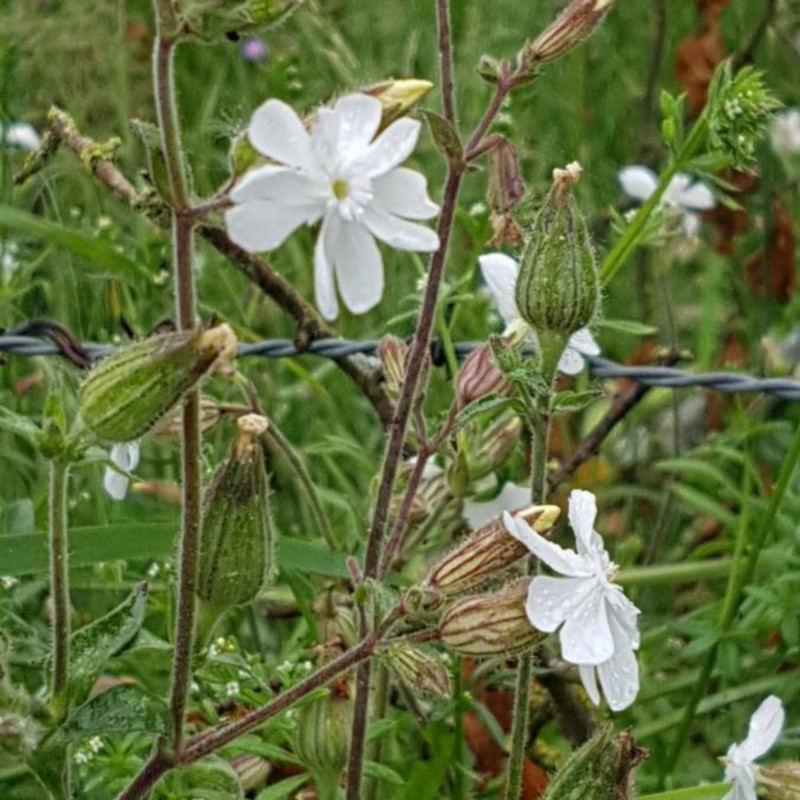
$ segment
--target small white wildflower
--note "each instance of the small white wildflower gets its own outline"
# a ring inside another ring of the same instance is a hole
[[[192,681],[190,684],[190,692],[194,694],[198,694],[200,691],[200,685],[196,681]]]
[[[225,686],[225,694],[229,697],[233,697],[237,696],[240,692],[240,684],[236,681],[230,681]]]
[[[106,468],[104,475],[104,486],[106,491],[113,500],[120,501],[126,497],[129,480],[129,473],[138,466],[140,446],[138,441],[113,444],[109,455],[110,459],[115,466]]]
[[[161,566],[158,562],[154,562],[147,568],[147,576],[151,579],[155,579],[159,574],[161,570]]]
[[[774,115],[770,121],[769,132],[769,138],[773,151],[782,156],[791,156],[800,152],[800,109],[793,108]]]
[[[638,666],[635,654],[640,642],[637,626],[638,609],[612,581],[617,570],[594,527],[597,512],[595,496],[590,492],[574,489],[569,497],[569,520],[576,537],[577,552],[562,548],[534,531],[523,519],[504,513],[504,523],[509,533],[525,545],[535,556],[564,577],[535,576],[530,583],[526,611],[532,626],[548,634],[559,629],[562,658],[578,666],[581,679],[589,697],[597,705],[600,700],[597,677],[612,711],[619,711],[631,705],[639,690]]]
[[[723,800],[756,800],[756,772],[758,768],[754,761],[764,755],[773,745],[781,732],[785,718],[785,713],[780,699],[771,695],[765,699],[751,717],[747,737],[740,743],[731,745],[724,760],[726,764],[725,771],[725,780],[732,783],[732,789],[724,796]]]
[[[8,590],[14,587],[18,582],[18,578],[8,575],[2,575],[0,578],[0,584],[4,589]]]
[[[679,216],[685,233],[689,236],[696,236],[700,228],[700,217],[693,212],[712,209],[716,204],[716,200],[706,185],[699,181],[693,183],[690,175],[679,173],[672,178],[660,200],[660,205],[670,210]],[[621,170],[618,175],[618,179],[625,193],[637,200],[644,202],[655,192],[659,182],[658,176],[649,168],[639,165],[634,165]]]
[[[74,752],[73,759],[75,763],[81,765],[89,763],[93,758],[92,754],[88,751],[78,749]]]
[[[333,107],[318,110],[310,134],[294,110],[280,100],[269,100],[254,112],[247,134],[254,148],[275,163],[250,170],[230,193],[236,205],[225,214],[229,235],[238,245],[251,252],[276,249],[299,226],[323,221],[314,252],[315,293],[317,306],[324,317],[333,320],[338,314],[336,283],[344,303],[353,313],[363,313],[377,305],[383,293],[383,262],[375,238],[401,250],[432,251],[440,246],[437,233],[411,220],[426,220],[436,215],[439,207],[428,198],[426,178],[419,173],[399,166],[414,150],[420,131],[420,122],[403,117],[378,134],[383,108],[376,98],[358,93],[341,97]]]
[[[3,274],[4,280],[8,280],[11,276],[19,267],[19,262],[18,258],[19,246],[15,241],[4,241],[1,246],[2,248],[2,255],[0,258],[0,268]]]
[[[473,203],[469,210],[469,215],[472,216],[479,217],[485,215],[488,211],[486,203],[479,201],[474,203]]]
[[[481,270],[490,292],[506,325],[506,334],[524,331],[533,337],[533,333],[522,319],[517,308],[515,296],[515,288],[519,271],[519,263],[509,256],[498,252],[483,255],[478,258]],[[584,364],[583,355],[593,356],[599,355],[600,349],[588,328],[583,328],[571,336],[558,364],[558,371],[568,375],[576,375],[582,371]]]
[[[2,139],[5,145],[11,147],[18,148],[22,150],[32,152],[39,149],[41,145],[41,140],[37,132],[30,124],[21,122],[12,122],[2,130]]]
[[[219,655],[220,651],[214,642],[208,646],[208,654],[211,659]]]
[[[103,742],[101,736],[92,736],[88,742],[88,746],[92,753],[95,754],[99,753],[103,748]]]

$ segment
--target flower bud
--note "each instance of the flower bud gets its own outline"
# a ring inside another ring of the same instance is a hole
[[[459,654],[474,657],[486,657],[519,653],[525,651],[544,639],[545,635],[531,626],[524,606],[528,590],[528,580],[523,580],[514,583],[499,592],[468,597],[456,602],[444,612],[439,628],[440,639],[450,649]]]
[[[474,533],[430,570],[424,582],[425,588],[435,594],[449,596],[469,591],[507,569],[528,553],[527,547],[508,533],[502,519],[497,519]],[[544,534],[552,528],[560,515],[560,510],[558,506],[544,505],[524,508],[515,512],[514,517],[524,520],[534,531]]]
[[[757,768],[756,775],[757,783],[760,789],[759,794],[768,800],[800,800],[800,762],[783,762],[770,766]]]
[[[542,800],[584,800],[588,798],[628,800],[633,797],[631,779],[633,769],[647,757],[647,751],[635,745],[630,732],[624,731],[618,735],[606,725],[570,756],[551,781]]]
[[[272,770],[272,765],[270,761],[256,754],[243,752],[232,757],[229,763],[238,776],[243,792],[250,792],[263,787]]]
[[[529,69],[536,64],[553,60],[564,54],[590,36],[598,26],[610,9],[613,0],[574,0],[571,4],[541,33],[533,43],[526,44],[520,55],[520,61],[525,68]]]
[[[464,361],[459,370],[456,377],[456,399],[459,410],[475,401],[492,394],[505,395],[510,393],[512,386],[500,371],[494,361],[492,350],[490,344],[485,344],[470,353]]]
[[[183,408],[180,404],[170,410],[152,429],[153,435],[176,440],[182,435],[182,428]],[[223,410],[219,403],[213,398],[208,396],[200,396],[200,424],[201,430],[204,434],[212,429],[222,418]]]
[[[274,532],[270,508],[268,483],[260,437],[267,428],[267,419],[255,414],[248,414],[237,419],[239,434],[225,461],[218,469],[205,495],[199,549],[197,595],[218,613],[230,607],[251,601],[274,570]]]
[[[386,335],[380,340],[377,353],[381,363],[383,371],[385,389],[389,397],[394,400],[398,398],[406,376],[406,359],[408,351],[407,344],[394,335]]]
[[[502,466],[511,455],[518,443],[523,429],[523,423],[521,418],[516,414],[508,418],[501,419],[491,425],[481,433],[478,441],[474,448],[475,456],[470,462],[470,477],[472,481],[476,481],[488,474],[494,472]]]
[[[161,334],[125,348],[103,360],[91,371],[80,389],[80,413],[85,426],[106,442],[126,442],[141,438],[201,380],[219,361],[231,359],[236,349],[236,338],[227,323],[213,328]]]
[[[398,677],[401,681],[415,692],[429,695],[435,698],[449,698],[452,694],[452,685],[449,672],[440,655],[434,651],[424,649],[420,647],[401,643],[388,645],[386,652],[386,662],[388,666]]]
[[[447,485],[450,491],[455,497],[460,498],[467,494],[470,480],[470,474],[467,451],[465,447],[459,446],[452,461],[447,466],[446,473]]]
[[[298,709],[294,741],[294,751],[303,763],[311,772],[316,782],[335,785],[347,761],[352,715],[352,705],[350,700],[339,692],[329,690],[325,690],[324,695],[320,696]]]
[[[520,244],[522,232],[510,213],[523,197],[524,189],[516,146],[503,136],[489,152],[488,159],[488,179],[487,198],[491,211],[490,216],[494,234],[491,242],[493,246],[499,246],[506,240],[513,245]]]
[[[375,97],[382,103],[382,116],[379,131],[387,127],[393,122],[405,115],[427,95],[434,86],[430,81],[417,79],[400,79],[384,81],[359,90],[361,93]]]
[[[575,161],[563,170],[556,169],[553,173],[553,187],[536,219],[529,239],[523,251],[515,293],[516,302],[521,316],[528,324],[540,333],[551,332],[568,337],[594,320],[600,301],[600,285],[595,255],[587,225],[572,196],[571,187],[579,179],[581,168]]]

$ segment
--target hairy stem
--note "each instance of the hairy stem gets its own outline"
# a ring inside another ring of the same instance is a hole
[[[67,499],[68,463],[61,458],[57,457],[50,461],[49,492],[49,529],[50,591],[52,606],[52,650],[51,699],[56,718],[61,719],[66,714],[69,658],[70,622],[70,606],[68,576]]]

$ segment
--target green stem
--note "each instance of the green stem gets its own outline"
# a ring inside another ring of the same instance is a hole
[[[614,582],[626,587],[647,586],[705,580],[727,577],[731,574],[735,561],[730,558],[723,558],[681,563],[627,568],[620,571]]]
[[[564,349],[567,339],[540,332],[539,341],[540,345],[542,377],[547,387],[538,398],[537,409],[530,421],[532,439],[531,470],[531,500],[534,505],[540,505],[545,502],[547,494],[547,465],[549,442],[550,416],[558,361]],[[517,800],[521,797],[523,768],[527,741],[533,657],[533,653],[525,653],[519,659],[515,687],[509,768],[504,800]]]
[[[602,285],[607,286],[627,260],[639,242],[645,227],[652,214],[655,210],[674,176],[684,167],[695,154],[705,138],[708,126],[707,111],[704,111],[693,126],[679,153],[675,155],[660,177],[658,185],[654,192],[639,209],[620,237],[604,259],[600,271]]]
[[[778,480],[756,532],[748,548],[747,537],[749,518],[747,513],[742,513],[733,560],[737,567],[730,574],[715,643],[708,651],[693,692],[685,709],[672,746],[665,760],[662,778],[672,772],[680,755],[716,662],[720,643],[729,633],[746,588],[752,579],[758,561],[800,457],[800,425],[798,425],[780,471]],[[752,475],[749,470],[745,470],[745,483],[748,490]],[[749,490],[744,496],[749,497]],[[742,557],[746,549],[746,557]]]
[[[726,783],[718,783],[706,785],[686,788],[638,796],[638,800],[716,800],[722,797],[726,792],[730,790],[730,784]]]
[[[50,588],[52,607],[52,657],[51,690],[52,706],[56,719],[61,720],[67,712],[67,699],[70,629],[70,608],[68,574],[67,516],[67,482],[69,468],[67,462],[58,457],[50,460],[49,493],[49,544],[50,566]]]
[[[462,660],[457,654],[454,658],[453,679],[453,705],[454,727],[453,739],[454,743],[454,771],[453,800],[464,800],[468,797],[465,778],[466,770],[463,762],[464,748],[464,706],[462,680],[463,682]]]
[[[388,703],[389,681],[389,674],[388,667],[383,663],[376,664],[376,669],[370,713],[371,721],[381,720],[386,714]],[[378,800],[379,783],[375,776],[368,776],[363,777],[362,792],[365,800]],[[381,764],[383,739],[380,737],[366,745],[366,760]]]
[[[270,419],[266,434],[278,448],[294,470],[306,493],[313,514],[321,534],[329,549],[335,552],[337,548],[337,543],[313,481],[303,460],[277,427],[272,419]]]

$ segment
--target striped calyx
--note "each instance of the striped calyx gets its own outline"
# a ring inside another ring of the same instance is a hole
[[[527,547],[508,533],[501,519],[496,519],[473,534],[432,568],[424,582],[425,594],[432,598],[462,594],[481,585],[487,580],[500,574],[529,553]],[[553,526],[561,513],[557,505],[528,506],[512,515],[524,520],[537,532],[546,534]]]
[[[89,374],[80,389],[80,415],[86,427],[105,442],[126,442],[138,439],[146,433],[166,414],[219,362],[233,357],[236,347],[236,337],[226,323],[213,328],[161,334],[125,348],[100,362]]]
[[[440,639],[445,646],[459,654],[474,657],[485,657],[516,654],[527,650],[543,640],[546,636],[531,626],[525,608],[529,580],[523,579],[512,584],[498,592],[472,596],[458,601],[445,610],[439,628]]]

